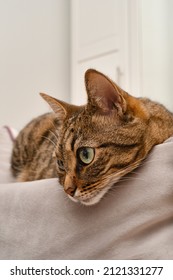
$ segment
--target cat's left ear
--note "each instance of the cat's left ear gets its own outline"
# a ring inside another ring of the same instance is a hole
[[[83,108],[82,106],[78,106],[66,103],[66,102],[59,100],[55,98],[44,93],[40,93],[40,94],[45,101],[49,104],[52,109],[56,114],[61,121],[66,120],[64,119],[69,118],[71,117],[78,112]]]
[[[65,119],[65,118],[67,114],[66,103],[56,99],[57,98],[55,98],[44,93],[40,93],[40,94],[45,101],[49,104],[53,111],[57,114],[60,119]]]
[[[91,69],[90,69],[86,71],[85,76],[85,83],[88,96],[88,104],[93,106],[97,108],[97,109],[100,114],[107,115],[111,113],[116,110],[120,114],[125,112],[126,110],[126,102],[123,96],[124,95],[124,91],[107,77],[103,74],[95,70]]]
[[[56,113],[60,120],[64,120],[65,118],[69,118],[73,115],[80,110],[81,110],[82,106],[77,106],[69,104],[63,101],[57,99],[44,93],[40,93],[40,94],[44,100],[48,103],[54,112]]]

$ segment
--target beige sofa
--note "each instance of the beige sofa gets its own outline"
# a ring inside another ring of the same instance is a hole
[[[173,138],[169,139],[164,143],[155,147],[147,159],[143,162],[142,166],[126,177],[120,182],[103,198],[99,204],[88,207],[70,201],[59,184],[57,179],[43,180],[33,182],[19,183],[14,182],[10,174],[10,155],[12,147],[12,143],[7,129],[3,128],[0,131],[0,259],[173,259]]]

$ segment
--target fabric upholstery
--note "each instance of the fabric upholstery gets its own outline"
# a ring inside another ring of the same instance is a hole
[[[173,138],[169,138],[165,143],[155,146],[151,153],[141,166],[118,182],[98,204],[93,206],[88,207],[71,201],[66,195],[56,179],[41,180],[33,182],[19,183],[13,182],[9,172],[9,161],[12,145],[11,141],[0,142],[0,183],[0,259],[119,259],[173,259]]]

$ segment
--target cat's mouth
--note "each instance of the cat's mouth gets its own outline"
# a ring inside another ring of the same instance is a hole
[[[73,202],[80,203],[85,205],[89,205],[87,206],[96,204],[95,201],[94,203],[92,198],[82,199],[83,200],[79,199],[69,196],[69,197]]]
[[[84,199],[76,198],[69,196],[69,197],[73,202],[80,203],[87,206],[93,205],[99,202],[101,200],[96,197],[98,196],[91,197],[93,198],[88,198]]]
[[[107,192],[111,187],[110,185],[102,189],[97,192],[91,196],[89,197],[80,196],[80,192],[79,194],[78,190],[76,191],[74,196],[73,197],[69,195],[68,195],[71,200],[75,202],[78,202],[84,205],[89,206],[97,204]]]

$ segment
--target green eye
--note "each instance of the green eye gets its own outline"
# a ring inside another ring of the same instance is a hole
[[[95,154],[94,149],[92,148],[86,147],[82,147],[84,148],[80,148],[78,151],[78,156],[81,163],[84,164],[88,165],[89,164],[93,161]]]

